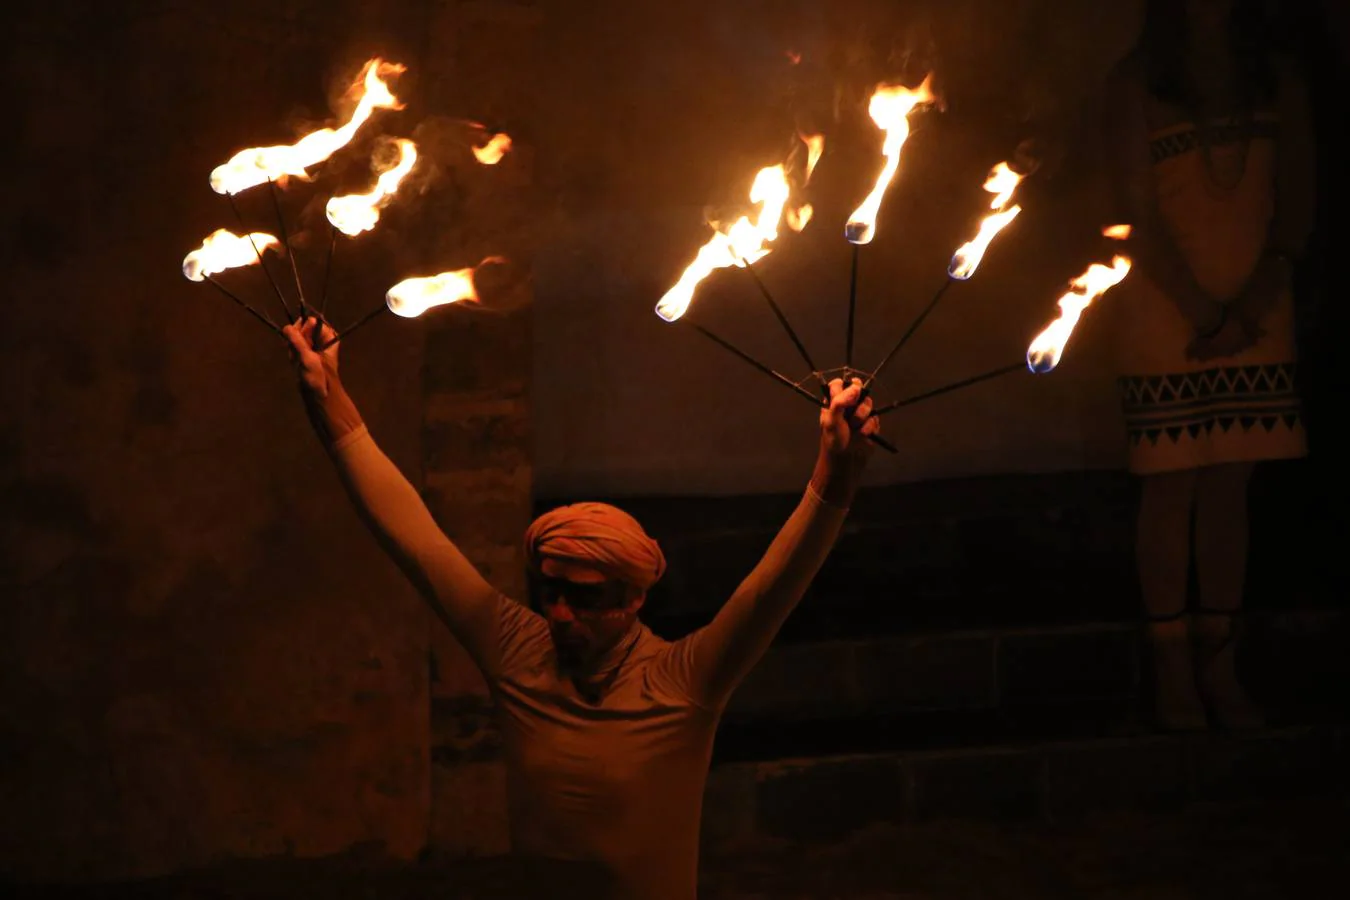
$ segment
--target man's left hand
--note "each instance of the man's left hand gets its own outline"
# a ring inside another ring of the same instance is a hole
[[[834,379],[829,384],[830,398],[828,405],[820,412],[820,424],[822,435],[822,450],[831,457],[867,457],[873,448],[867,437],[880,431],[880,420],[871,414],[873,406],[872,398],[863,396],[862,381],[854,377],[846,388],[841,379]]]

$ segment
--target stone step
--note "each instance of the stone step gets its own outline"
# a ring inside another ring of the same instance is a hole
[[[1138,486],[1125,472],[1099,471],[988,476],[871,487],[860,493],[840,541],[779,639],[785,641],[856,637],[931,629],[1079,623],[1132,617],[1139,611],[1133,545]],[[706,622],[758,560],[799,497],[795,494],[725,497],[635,497],[607,498],[635,514],[661,543],[669,561],[668,574],[650,595],[645,614],[658,633],[675,638]],[[1336,561],[1342,530],[1327,526],[1333,512],[1309,460],[1262,464],[1251,486],[1252,532],[1248,571],[1248,606],[1275,609],[1342,603],[1348,580]],[[551,498],[537,502],[539,511],[571,498]]]
[[[728,721],[771,719],[820,719],[930,711],[981,710],[1025,703],[1135,696],[1139,685],[1138,628],[1134,624],[1105,622],[1071,626],[954,631],[854,640],[776,645],[772,647],[733,696],[726,715]]]
[[[776,753],[823,753],[912,748],[933,741],[969,745],[1027,736],[1060,737],[1131,733],[1140,729],[1150,691],[1141,631],[1136,623],[1107,622],[1070,626],[940,632],[900,637],[778,645],[772,648],[730,700],[716,749],[720,759],[757,759]],[[1238,664],[1248,690],[1278,721],[1311,721],[1350,712],[1343,686],[1350,683],[1350,661],[1343,652],[1350,616],[1334,609],[1249,614]]]
[[[1083,616],[1077,584],[1118,585],[1131,574],[1128,547],[1134,486],[1119,472],[980,477],[871,488],[858,497],[841,539],[782,634],[782,639],[854,636],[927,627],[1022,624],[1072,620]],[[666,578],[651,592],[645,612],[650,623],[663,635],[678,636],[705,622],[755,565],[798,500],[798,494],[725,497],[632,497],[613,500],[634,514],[661,543],[669,563]],[[1110,617],[1130,604],[1128,586],[1117,591],[1117,600],[1099,596],[1088,617]],[[1009,585],[1022,581],[1035,586],[1031,600],[1010,608],[1006,601]]]
[[[15,900],[312,900],[515,900],[542,896],[554,900],[591,900],[602,895],[607,882],[591,864],[532,858],[505,853],[449,856],[432,851],[415,862],[392,858],[383,844],[373,842],[331,855],[315,857],[280,855],[263,858],[223,858],[208,865],[154,877],[90,883],[12,883],[0,872],[0,895]]]
[[[984,746],[1008,741],[1135,735],[1147,729],[1149,691],[1137,623],[1102,622],[1073,626],[972,630],[773,646],[731,699],[714,745],[714,759],[720,762],[772,759],[778,757]],[[1350,718],[1350,656],[1343,652],[1349,638],[1350,616],[1334,609],[1249,614],[1239,662],[1245,685],[1275,723],[1293,724]],[[447,765],[498,760],[501,748],[488,696],[471,694],[432,701],[432,759]]]
[[[1072,821],[1089,813],[1113,809],[1153,810],[1175,808],[1194,801],[1343,790],[1346,764],[1350,759],[1350,725],[1319,725],[1236,733],[1212,732],[997,745],[974,748],[790,759],[713,766],[705,795],[702,840],[708,853],[725,853],[767,841],[832,842],[872,825],[925,823],[941,820]]]

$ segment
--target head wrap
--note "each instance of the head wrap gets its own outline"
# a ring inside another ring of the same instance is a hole
[[[664,572],[666,563],[659,546],[633,517],[616,507],[604,503],[586,502],[559,507],[541,516],[532,523],[525,533],[525,552],[531,566],[537,571],[544,560],[555,560],[592,566],[610,578],[624,582],[645,591],[658,581]]]

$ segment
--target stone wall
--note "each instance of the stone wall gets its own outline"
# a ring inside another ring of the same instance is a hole
[[[547,2],[549,40],[542,48],[539,181],[550,217],[549,238],[538,259],[536,478],[544,495],[755,494],[797,489],[810,469],[810,409],[698,334],[663,324],[651,310],[708,237],[708,211],[737,212],[755,171],[784,157],[798,127],[824,130],[827,148],[809,188],[816,218],[802,234],[785,233],[757,269],[822,367],[842,364],[850,263],[841,225],[877,172],[877,135],[864,110],[874,83],[903,76],[911,85],[931,69],[947,110],[917,117],[897,175],[883,203],[877,238],[860,253],[856,360],[873,365],[941,285],[950,255],[972,232],[985,207],[984,174],[1026,137],[1057,135],[1061,152],[1019,190],[1023,212],[994,243],[974,279],[953,288],[877,384],[879,397],[899,398],[1016,361],[1052,316],[1066,281],[1103,252],[1096,230],[1112,214],[1101,149],[1104,75],[1135,38],[1141,2],[867,0],[656,4],[600,0],[574,8]],[[1060,367],[1051,376],[1014,375],[895,412],[885,425],[904,453],[878,456],[871,473],[877,484],[975,475],[1121,468],[1125,446],[1115,394],[1111,319],[1127,300],[1124,292],[1107,296],[1085,316]],[[1345,384],[1332,338],[1347,322],[1332,261],[1345,236],[1335,217],[1340,181],[1324,178],[1322,299],[1302,290],[1307,389],[1324,423],[1318,446],[1332,448],[1335,398]],[[689,315],[793,378],[808,372],[751,283],[740,273],[725,270],[705,280]],[[1336,84],[1331,44],[1345,29],[1313,25],[1276,38],[1293,50],[1320,44],[1309,74],[1317,79],[1326,160],[1345,155],[1336,135],[1344,78]],[[1291,21],[1312,16],[1317,0],[1275,4]],[[1333,24],[1345,22],[1338,3],[1322,2]]]
[[[439,310],[417,322],[378,318],[343,345],[345,379],[380,444],[421,490],[444,528],[507,594],[522,594],[519,537],[530,516],[529,417],[533,105],[539,11],[523,3],[321,4],[296,1],[198,12],[160,8],[113,14],[94,4],[27,9],[6,68],[26,91],[6,163],[29,174],[4,210],[11,295],[3,316],[4,557],[3,674],[0,870],[24,878],[96,878],[152,874],[237,856],[323,855],[369,845],[377,855],[410,858],[431,843],[455,853],[505,849],[502,773],[491,747],[449,751],[434,731],[472,745],[473,717],[484,714],[482,680],[358,523],[302,417],[283,345],[211,288],[182,280],[178,261],[215,227],[238,229],[229,204],[207,188],[207,174],[240,147],[287,142],[333,116],[333,103],[364,60],[377,54],[409,66],[394,88],[406,109],[382,112],[308,184],[293,182],[280,195],[311,297],[324,281],[324,197],[368,184],[367,155],[380,135],[415,137],[425,160],[374,233],[337,241],[326,313],[341,327],[368,312],[396,279],[506,258],[482,273],[482,306]],[[472,161],[473,122],[513,135],[513,150],[491,169]],[[269,281],[256,268],[222,275],[222,283],[277,318]],[[277,231],[266,188],[238,197],[249,230]],[[432,749],[469,766],[431,769]],[[271,270],[286,292],[292,282],[284,262]]]
[[[1027,133],[1089,107],[1095,81],[1130,39],[1131,11],[1055,0],[1003,4],[918,2],[563,3],[558,0],[430,0],[414,4],[249,0],[209,9],[161,2],[122,8],[88,0],[25,6],[13,19],[4,70],[18,90],[0,160],[9,176],[0,215],[7,290],[0,324],[0,873],[26,878],[94,879],[166,872],[239,856],[318,856],[359,848],[405,860],[430,845],[457,855],[505,848],[502,772],[482,681],[357,522],[302,418],[283,346],[209,287],[182,280],[178,261],[215,227],[234,227],[230,206],[207,188],[207,173],[241,146],[286,142],[329,117],[345,80],[375,53],[410,65],[398,89],[409,105],[366,131],[424,138],[430,165],[373,234],[337,244],[328,313],[341,325],[370,310],[393,280],[506,256],[483,273],[484,305],[439,311],[417,322],[378,318],[344,347],[344,375],[381,445],[423,491],[437,519],[504,592],[521,595],[520,536],[535,491],[545,497],[798,490],[815,443],[810,412],[696,337],[659,325],[650,309],[704,237],[703,206],[732,199],[756,167],[780,157],[795,125],[828,127],[835,136],[816,179],[818,224],[765,261],[763,276],[826,359],[840,348],[847,251],[835,230],[875,168],[875,138],[859,115],[872,82],[932,66],[946,78],[949,109],[917,132],[862,270],[860,358],[872,358],[928,293],[980,204],[983,174]],[[907,452],[879,460],[878,479],[896,481],[978,472],[1114,465],[1119,437],[1096,316],[1054,379],[1005,382],[922,407],[889,426]],[[1027,210],[972,283],[954,291],[892,374],[895,388],[921,389],[1007,359],[1044,320],[1064,279],[1078,270],[1101,211],[1100,180],[1074,159],[1029,185]],[[320,285],[326,236],[319,199],[327,189],[369,183],[361,144],[312,184],[290,184],[283,195],[307,285]],[[713,326],[784,368],[793,360],[753,293],[723,278],[699,300]],[[924,537],[977,566],[999,538],[993,515]],[[513,152],[492,169],[471,162],[463,135],[470,119],[514,136]],[[1123,518],[1115,500],[1074,548],[1113,544]],[[1020,518],[1028,545],[1053,547],[1072,526]],[[273,228],[265,191],[239,198],[250,227]],[[229,284],[264,306],[270,289],[257,271],[231,274]],[[1320,334],[1340,335],[1345,305],[1326,304]],[[891,552],[860,531],[854,558]],[[745,554],[767,534],[755,524],[734,551]],[[697,554],[697,535],[675,553]]]
[[[293,141],[303,126],[332,117],[331,103],[367,57],[379,52],[410,64],[408,117],[422,104],[425,9],[287,0],[206,7],[64,3],[24,7],[7,42],[6,74],[19,89],[4,152],[9,184],[2,210],[7,293],[0,312],[3,569],[0,573],[0,871],[21,878],[78,880],[152,874],[237,856],[326,855],[365,845],[373,854],[409,859],[425,846],[429,817],[428,627],[417,598],[357,522],[301,411],[284,344],[210,288],[183,280],[179,261],[217,226],[238,230],[228,203],[208,188],[209,171],[243,146]],[[344,374],[373,431],[398,466],[420,479],[422,328],[386,316],[344,346]],[[370,309],[397,277],[432,258],[412,219],[390,211],[386,228],[339,246],[327,312],[342,325]],[[310,185],[294,182],[281,195],[311,294],[319,283],[327,234],[315,196],[368,179],[364,150],[354,143],[352,157]],[[267,282],[256,269],[221,276],[234,290],[276,315]],[[253,230],[277,230],[266,188],[239,196],[240,213]],[[366,137],[413,124],[390,113]],[[273,268],[283,289],[291,283],[284,263]]]
[[[498,166],[471,172],[455,204],[439,208],[429,225],[443,241],[476,260],[500,253],[510,262],[484,270],[485,308],[455,310],[430,325],[423,373],[426,500],[445,530],[492,583],[510,597],[525,599],[521,537],[532,515],[531,391],[533,286],[529,274],[536,250],[537,232],[531,221],[536,202],[533,176],[535,91],[541,75],[534,65],[545,19],[535,5],[505,1],[434,4],[428,32],[428,75],[440,87],[430,102],[513,135],[512,150]],[[437,622],[432,631],[432,751],[433,760],[431,846],[439,853],[454,855],[504,852],[508,847],[504,771],[485,684],[460,646]]]
[[[877,81],[900,78],[913,85],[931,70],[947,111],[919,116],[883,205],[876,240],[860,252],[855,362],[873,366],[943,282],[950,256],[972,233],[987,206],[984,177],[1026,137],[1058,132],[1064,140],[1064,158],[1024,185],[1021,216],[999,239],[974,278],[953,288],[877,384],[878,397],[895,399],[1018,361],[1028,342],[1051,318],[1065,283],[1101,252],[1098,229],[1111,210],[1101,173],[1094,165],[1094,122],[1104,75],[1133,39],[1134,4],[1095,4],[1042,0],[993,4],[873,1],[634,4],[602,0],[551,21],[547,64],[561,90],[549,91],[549,152],[540,159],[540,180],[557,187],[553,232],[538,265],[538,362],[536,478],[544,494],[741,494],[798,489],[810,472],[814,420],[810,408],[696,333],[662,323],[651,310],[708,237],[708,210],[738,211],[757,169],[783,160],[798,128],[825,132],[826,147],[809,189],[816,217],[801,235],[786,231],[757,269],[821,367],[843,364],[851,259],[842,224],[870,188],[880,165],[878,134],[865,110]],[[878,454],[871,476],[881,483],[994,473],[1114,468],[1123,462],[1123,437],[1112,389],[1107,323],[1087,315],[1073,350],[1052,378],[1016,375],[894,413],[885,430],[906,449],[898,456]],[[722,270],[704,282],[688,315],[795,379],[808,372],[753,285],[740,273]]]

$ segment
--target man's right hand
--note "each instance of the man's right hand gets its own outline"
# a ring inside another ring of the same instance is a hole
[[[331,327],[315,318],[308,318],[287,326],[282,332],[290,343],[292,360],[295,364],[307,413],[322,439],[331,445],[363,426],[361,416],[340,382],[338,375],[338,343],[331,343],[336,334]],[[326,346],[321,352],[314,349],[315,345]]]
[[[323,346],[335,338],[335,331],[327,324],[316,318],[305,318],[285,327],[282,332],[290,343],[291,355],[301,386],[309,393],[320,399],[327,398],[334,387],[338,385],[338,343],[333,343],[321,352],[315,350],[314,346]]]

